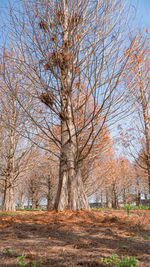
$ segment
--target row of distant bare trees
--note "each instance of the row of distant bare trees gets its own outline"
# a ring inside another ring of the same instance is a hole
[[[144,197],[147,201],[148,197],[148,180],[142,169],[132,165],[126,158],[121,158],[117,159],[109,152],[107,155],[107,160],[101,164],[101,162],[97,162],[97,167],[93,169],[89,180],[84,181],[84,186],[87,196],[91,196],[92,192],[96,194],[93,196],[92,201],[100,202],[102,207],[109,207],[118,208],[122,205],[125,205],[135,203],[138,205],[141,205],[141,199]],[[35,209],[47,204],[47,209],[50,210],[54,208],[55,199],[57,191],[58,181],[58,166],[55,164],[50,170],[50,166],[52,166],[52,162],[50,162],[45,155],[40,155],[40,153],[36,151],[32,155],[32,162],[29,171],[18,181],[18,185],[15,190],[16,199],[17,199],[18,208],[24,209],[24,204],[30,208]],[[32,163],[35,166],[31,167]],[[83,166],[86,168],[86,165]]]
[[[144,127],[142,134],[143,149],[136,160],[139,167],[146,168],[150,191],[150,166],[149,99],[149,76],[148,38],[132,31],[129,23],[133,14],[130,6],[125,1],[113,0],[104,1],[98,0],[94,1],[82,0],[55,0],[51,1],[21,0],[19,7],[10,5],[9,38],[7,48],[2,50],[0,75],[1,83],[0,88],[1,100],[0,104],[1,120],[1,153],[0,157],[1,163],[1,189],[3,197],[3,210],[15,210],[15,192],[20,192],[20,207],[24,201],[25,192],[34,209],[38,204],[39,197],[45,195],[48,201],[48,208],[55,207],[59,212],[66,209],[79,210],[83,208],[88,209],[88,196],[95,192],[100,187],[108,191],[111,184],[114,207],[117,206],[117,198],[116,187],[125,188],[130,184],[123,173],[121,181],[118,175],[120,168],[116,160],[112,160],[113,169],[106,154],[111,154],[112,147],[109,132],[112,127],[116,127],[118,120],[121,120],[135,112]],[[126,189],[119,189],[124,191],[124,200],[126,193]]]

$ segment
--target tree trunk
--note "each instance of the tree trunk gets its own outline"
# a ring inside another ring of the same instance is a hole
[[[124,187],[123,192],[123,199],[124,207],[127,203],[127,198],[126,193],[126,189]]]
[[[36,200],[33,196],[32,201],[32,210],[36,209]]]
[[[48,187],[47,200],[47,210],[52,210],[54,207],[54,194],[53,196],[51,189],[52,191],[52,187],[51,178],[49,175],[47,183]]]
[[[8,165],[8,173],[6,177],[5,176],[4,192],[2,204],[2,209],[5,211],[14,211],[16,210],[15,205],[14,188],[14,158],[13,156],[9,158]],[[10,155],[12,155],[11,152]]]
[[[5,183],[4,195],[3,202],[3,210],[8,211],[14,211],[16,210],[15,205],[14,189],[15,175],[15,158],[16,140],[16,116],[17,116],[16,112],[16,108],[17,102],[15,97],[14,96],[13,103],[13,111],[11,124],[10,137],[10,142],[9,155],[7,165],[7,173]]]
[[[20,209],[24,209],[24,194],[25,193],[21,194],[19,206]]]
[[[113,186],[112,199],[112,207],[116,209],[118,208],[118,198],[117,193],[115,187],[116,186]]]
[[[111,207],[110,196],[107,188],[106,191],[106,207],[109,208]]]
[[[48,193],[47,200],[47,210],[52,210],[54,205],[53,206],[52,200],[49,194]]]
[[[141,195],[140,191],[138,191],[137,196],[137,206],[140,206],[141,204]]]
[[[89,209],[88,200],[84,190],[83,181],[81,175],[80,168],[76,162],[75,156],[76,154],[76,144],[74,126],[72,122],[72,116],[71,109],[68,102],[68,110],[69,118],[66,123],[66,121],[62,121],[62,147],[61,151],[60,168],[59,176],[60,180],[59,185],[58,196],[57,209],[58,211],[62,211],[66,209],[76,210],[85,209]]]
[[[99,196],[100,192],[98,190],[95,194],[96,196],[95,200],[96,204],[96,208],[99,208],[100,205],[99,200],[100,200]]]
[[[111,196],[111,205],[113,209],[114,206],[114,193],[112,189]]]
[[[72,169],[70,175],[70,170],[69,170],[62,168],[64,166],[60,166],[60,182],[58,190],[58,195],[57,199],[56,206],[57,211],[62,211],[66,209],[77,210],[85,209],[89,209],[88,200],[86,195],[84,191],[82,177],[81,178],[81,173],[79,169],[73,171]]]
[[[118,206],[117,203],[118,203],[117,198],[116,192],[114,190],[114,207],[116,210]]]
[[[104,206],[103,199],[103,193],[101,191],[101,208],[105,207]]]
[[[14,188],[12,187],[7,187],[6,189],[5,187],[4,195],[2,203],[2,210],[5,211],[14,211],[16,210],[15,205],[14,192]]]
[[[39,200],[36,200],[35,207],[37,209],[39,209]]]
[[[70,69],[70,59],[65,57],[65,65],[63,62],[63,67],[61,67],[61,95],[60,93],[61,99],[61,111],[60,115],[61,121],[61,156],[60,161],[59,184],[58,193],[56,201],[56,207],[57,211],[62,211],[66,209],[77,210],[83,209],[83,208],[87,209],[89,208],[88,204],[88,200],[84,190],[79,164],[77,162],[77,144],[76,140],[75,127],[73,121],[74,121],[72,111],[72,95],[70,78],[71,74]],[[70,40],[69,28],[68,24],[69,22],[68,18],[69,14],[68,8],[68,4],[66,0],[62,0],[63,14],[63,21],[62,25],[63,35],[63,48],[62,53],[65,55],[70,55],[71,52],[68,44]]]
[[[146,144],[145,143],[146,149],[146,162],[148,174],[148,180],[149,198],[149,210],[150,208],[150,123],[149,110],[149,106],[147,105],[146,94],[146,93],[143,87],[142,78],[141,69],[139,69],[139,77],[140,87],[141,99],[144,120],[144,132]],[[140,62],[139,60],[138,64]]]
[[[149,165],[148,172],[148,179],[149,193],[149,210],[150,208],[150,167]]]
[[[147,194],[148,193],[144,193],[144,199],[147,200],[148,199]]]
[[[30,197],[28,197],[28,201],[27,208],[30,209]]]

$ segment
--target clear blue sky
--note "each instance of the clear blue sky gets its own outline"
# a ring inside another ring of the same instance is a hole
[[[145,25],[146,27],[150,27],[150,0],[132,0],[132,3],[134,3],[137,9],[137,13],[136,18],[137,16],[136,20],[139,20],[140,26],[143,25],[143,26]]]

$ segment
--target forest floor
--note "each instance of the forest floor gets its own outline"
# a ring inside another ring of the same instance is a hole
[[[80,266],[90,266],[94,267],[99,266],[115,266],[116,261],[111,265],[105,265],[109,262],[108,258],[114,254],[116,258],[127,257],[133,257],[139,260],[137,266],[150,267],[150,210],[131,211],[128,217],[126,211],[100,210],[95,211],[65,212],[57,213],[54,211],[49,212],[45,211],[20,211],[10,214],[6,214],[0,213],[0,267],[7,266],[29,266],[33,267],[40,266],[67,267]]]

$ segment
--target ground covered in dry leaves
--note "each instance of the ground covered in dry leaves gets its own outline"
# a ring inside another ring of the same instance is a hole
[[[57,213],[54,211],[49,212],[43,211],[35,211],[31,212],[27,211],[20,211],[10,214],[0,214],[0,266],[42,266],[52,266],[54,267],[67,266],[71,267],[76,266],[90,266],[94,267],[99,266],[114,266],[112,265],[106,265],[102,260],[114,254],[119,258],[128,256],[130,257],[134,257],[140,261],[136,266],[150,267],[150,211],[131,211],[129,216],[127,216],[126,211],[98,210],[100,211],[92,211],[68,212]]]

